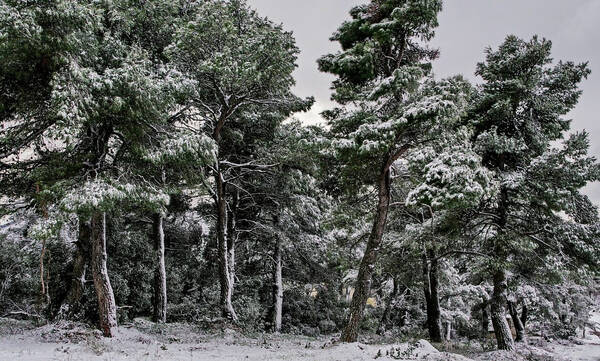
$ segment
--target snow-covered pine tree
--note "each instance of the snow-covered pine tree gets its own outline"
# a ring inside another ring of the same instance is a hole
[[[568,208],[568,199],[576,195],[586,183],[598,179],[598,164],[587,154],[589,145],[585,133],[568,135],[571,121],[564,116],[575,107],[580,96],[579,84],[590,72],[586,63],[561,62],[551,64],[551,42],[535,37],[527,42],[510,35],[497,50],[487,49],[485,62],[479,64],[476,72],[484,82],[476,99],[470,116],[476,128],[475,146],[487,168],[493,172],[500,189],[497,195],[485,200],[479,213],[485,220],[490,231],[484,245],[494,257],[488,266],[494,289],[491,301],[491,316],[499,349],[510,350],[515,347],[505,316],[507,289],[507,273],[516,256],[529,251],[546,252],[558,257],[561,251],[544,240],[551,236],[560,239],[560,235],[552,235],[549,228],[560,212]],[[565,136],[569,138],[561,145],[555,143]]]
[[[148,138],[158,137],[175,107],[176,92],[181,82],[176,73],[169,70],[151,49],[143,48],[149,43],[146,20],[128,1],[115,0],[95,3],[80,1],[59,1],[48,3],[3,2],[1,6],[3,40],[0,47],[2,62],[0,70],[2,125],[0,136],[2,165],[1,182],[5,185],[4,194],[24,198],[44,197],[47,204],[54,204],[65,212],[79,214],[81,224],[90,220],[91,267],[97,296],[100,326],[106,336],[113,336],[117,322],[115,301],[107,270],[106,237],[107,213],[118,212],[120,204],[151,204],[159,208],[168,201],[160,188],[149,186],[133,172],[132,156]],[[157,1],[148,6],[168,6],[168,2]]]
[[[173,87],[172,94],[178,101],[178,105],[172,109],[166,122],[157,127],[157,134],[147,139],[145,143],[140,145],[137,153],[130,160],[136,174],[154,186],[171,195],[194,194],[200,187],[201,193],[206,192],[206,168],[214,166],[216,159],[216,147],[214,142],[209,136],[190,127],[189,123],[195,121],[183,105],[193,91],[193,83],[184,81],[183,75],[177,74],[181,81]],[[165,63],[170,70],[174,69],[165,53],[166,47],[172,44],[177,26],[173,25],[190,20],[193,15],[186,12],[190,5],[183,2],[156,1],[143,3],[135,13],[138,26],[144,29],[138,40],[151,53],[153,58]],[[167,276],[165,266],[165,223],[169,215],[169,206],[146,210],[152,214],[152,230],[151,234],[155,258],[154,279],[153,318],[154,322],[167,322]]]
[[[391,185],[395,162],[408,155],[410,151],[419,148],[441,136],[450,124],[456,124],[471,87],[458,77],[439,82],[426,80],[431,70],[431,61],[438,56],[438,51],[429,48],[423,43],[431,39],[437,26],[437,15],[443,6],[440,0],[417,1],[407,0],[377,0],[351,9],[352,20],[345,22],[333,36],[332,40],[340,42],[342,52],[322,57],[319,61],[320,70],[337,75],[333,99],[346,107],[326,112],[334,139],[333,143],[338,159],[342,162],[339,184],[357,194],[375,189],[377,197],[373,218],[373,225],[359,271],[348,320],[341,339],[346,342],[354,342],[357,338],[359,325],[370,290],[371,278],[382,242],[391,198]]]
[[[219,277],[221,288],[221,305],[223,316],[237,321],[237,316],[231,302],[233,287],[231,250],[233,246],[228,240],[228,215],[229,203],[227,195],[230,181],[227,177],[232,168],[243,171],[261,166],[253,163],[235,163],[235,159],[228,159],[226,148],[229,137],[244,137],[244,128],[259,125],[261,111],[271,111],[295,105],[301,108],[310,105],[311,101],[302,102],[289,91],[294,83],[292,75],[298,51],[291,34],[251,10],[243,0],[232,0],[226,1],[208,0],[189,10],[190,21],[179,23],[173,43],[167,50],[168,56],[195,86],[187,103],[183,104],[194,117],[191,127],[210,136],[217,145],[217,161],[211,173],[214,183],[212,194],[215,202],[216,229],[219,259]],[[243,126],[231,126],[234,121],[242,122]]]
[[[600,234],[600,223],[596,207],[579,189],[583,184],[598,177],[598,166],[594,158],[587,156],[589,147],[587,136],[583,133],[574,133],[557,148],[546,151],[544,156],[536,158],[535,164],[529,167],[524,177],[530,183],[525,186],[529,191],[527,200],[519,203],[530,203],[529,210],[519,209],[514,212],[521,215],[521,222],[513,222],[513,237],[520,240],[510,261],[509,295],[508,310],[516,330],[516,342],[526,341],[528,315],[531,308],[536,312],[545,314],[546,318],[539,321],[542,326],[555,330],[560,329],[561,335],[573,335],[576,328],[582,328],[587,319],[590,303],[583,294],[581,297],[548,297],[546,302],[559,312],[542,311],[541,300],[528,299],[528,293],[521,290],[533,290],[542,297],[591,286],[599,265],[598,260],[598,249],[594,245]]]
[[[396,187],[400,193],[406,193],[406,204],[411,208],[398,210],[393,214],[406,219],[406,212],[410,214],[407,227],[412,230],[412,236],[401,235],[405,240],[402,245],[419,253],[422,263],[423,287],[427,309],[427,326],[431,341],[442,342],[441,312],[438,293],[439,265],[444,259],[467,253],[476,254],[474,247],[463,239],[463,232],[465,211],[478,205],[482,198],[493,196],[497,190],[491,172],[483,166],[482,159],[475,151],[472,141],[473,129],[469,124],[460,125],[446,131],[417,152],[410,153],[405,163],[406,168],[400,170],[402,181],[398,182]],[[466,115],[466,104],[462,116]]]
[[[324,130],[314,127],[305,127],[297,121],[291,120],[279,125],[272,137],[263,140],[256,152],[256,161],[274,165],[264,172],[255,172],[244,178],[242,183],[244,200],[240,202],[247,214],[254,215],[254,224],[241,224],[262,236],[257,237],[270,249],[273,275],[272,308],[268,325],[269,329],[274,332],[281,332],[282,320],[284,286],[283,269],[284,262],[297,263],[303,252],[310,254],[318,249],[324,252],[328,244],[323,223],[331,204],[331,199],[323,193],[318,184],[321,169],[319,152],[326,144],[323,134]]]
[[[176,113],[166,124],[156,126],[160,131],[137,149],[130,157],[125,157],[122,161],[121,166],[131,172],[135,172],[136,176],[169,196],[174,195],[194,194],[199,190],[203,193],[208,191],[205,186],[207,173],[203,170],[214,165],[216,161],[216,147],[214,141],[204,133],[196,133],[184,126],[188,120],[183,113]],[[167,277],[165,267],[165,221],[169,214],[169,207],[157,206],[151,203],[143,206],[138,205],[133,211],[143,217],[151,213],[152,233],[152,240],[155,257],[153,311],[153,318],[155,322],[166,322],[167,314]]]

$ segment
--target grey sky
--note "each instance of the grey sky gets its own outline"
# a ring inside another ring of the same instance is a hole
[[[441,57],[434,66],[435,75],[442,77],[460,73],[477,82],[474,74],[475,64],[483,59],[483,49],[488,46],[497,47],[508,33],[527,38],[535,34],[553,41],[553,56],[558,60],[589,61],[593,73],[583,85],[584,94],[577,108],[572,114],[574,131],[585,129],[590,133],[593,154],[600,157],[600,123],[596,120],[600,112],[600,16],[600,0],[446,0],[440,19],[440,26],[433,44],[441,49]],[[337,50],[336,45],[327,40],[344,19],[348,19],[348,9],[367,0],[249,0],[250,5],[275,22],[283,23],[285,29],[293,31],[300,49],[299,67],[295,73],[297,81],[296,93],[301,96],[315,95],[317,103],[311,112],[297,117],[307,121],[319,121],[318,113],[331,105],[329,98],[332,77],[319,73],[315,60],[320,56]],[[600,184],[594,184],[587,187],[586,191],[596,204],[600,204]]]

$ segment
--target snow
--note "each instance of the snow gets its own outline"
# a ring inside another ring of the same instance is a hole
[[[111,202],[117,202],[125,200],[129,200],[147,202],[155,204],[165,205],[169,205],[169,196],[159,189],[155,189],[146,183],[141,185],[128,183],[119,184],[119,183],[114,184],[109,180],[99,180],[94,180],[88,181],[78,187],[73,188],[61,201],[62,208],[73,211],[89,208],[100,208]]]
[[[111,339],[103,338],[98,331],[91,330],[83,325],[68,323],[57,326],[46,326],[35,329],[14,332],[14,326],[9,327],[10,335],[0,337],[0,360],[29,360],[33,361],[52,360],[109,360],[113,361],[130,360],[251,360],[259,361],[270,360],[303,360],[326,361],[372,360],[376,357],[382,360],[402,359],[413,360],[419,359],[434,360],[469,360],[459,356],[450,356],[440,353],[427,341],[421,340],[416,342],[390,345],[367,345],[359,343],[335,344],[324,338],[319,339],[296,336],[261,334],[252,338],[245,337],[234,330],[228,329],[213,335],[199,333],[192,325],[172,324],[160,326],[144,320],[138,320],[135,327],[119,327],[117,336]],[[0,319],[2,324],[9,321]]]
[[[565,360],[574,361],[596,361],[600,360],[600,343],[594,342],[590,342],[586,341],[581,345],[552,345],[548,348],[555,357],[561,357]]]
[[[227,361],[242,360],[257,361],[280,360],[344,361],[357,360],[425,360],[432,361],[537,360],[561,360],[584,361],[600,360],[600,346],[597,336],[589,337],[580,345],[555,343],[544,349],[531,346],[519,346],[520,356],[510,353],[498,351],[477,355],[472,359],[456,354],[439,351],[426,340],[396,344],[366,344],[360,343],[336,344],[330,339],[287,335],[255,334],[250,337],[228,328],[212,334],[203,333],[197,326],[180,324],[157,325],[143,319],[137,319],[135,323],[119,328],[117,336],[111,339],[103,338],[98,331],[76,323],[65,323],[34,328],[24,321],[0,319],[0,360],[44,361],[49,360],[79,360],[83,361],[100,360],[120,361],[131,360],[220,360]]]

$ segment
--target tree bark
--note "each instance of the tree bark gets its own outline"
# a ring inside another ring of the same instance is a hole
[[[85,285],[86,268],[89,263],[90,255],[90,222],[79,218],[79,227],[78,238],[76,244],[76,249],[73,264],[73,269],[71,275],[71,280],[68,293],[59,310],[57,317],[59,319],[67,319],[72,317],[79,312],[81,299],[84,293]]]
[[[220,170],[220,165],[218,165],[215,173],[216,193],[217,233],[218,252],[219,264],[220,296],[220,304],[222,315],[232,321],[237,322],[237,316],[232,304],[232,298],[233,290],[232,279],[230,275],[229,258],[227,235],[227,205],[225,197],[225,183]]]
[[[154,286],[153,321],[159,323],[165,323],[167,314],[167,291],[166,280],[164,230],[164,216],[158,213],[154,215],[153,224],[154,249],[155,255]]]
[[[231,204],[229,215],[227,219],[228,223],[227,230],[227,243],[228,261],[230,281],[232,292],[233,293],[235,286],[235,275],[236,271],[235,264],[235,251],[236,231],[237,209],[239,201],[239,190],[235,189],[233,193],[233,198]]]
[[[40,257],[39,267],[40,273],[40,305],[45,305],[46,307],[50,305],[50,298],[49,289],[46,269],[45,271],[44,261],[46,257],[46,252],[47,248],[46,245],[47,241],[45,237],[42,241],[42,247]]]
[[[215,120],[214,128],[212,136],[218,146],[217,159],[213,173],[215,181],[215,188],[214,197],[217,222],[216,221],[217,244],[219,264],[220,300],[220,305],[222,316],[235,322],[238,320],[237,316],[232,304],[233,284],[233,278],[230,272],[232,269],[228,258],[235,253],[230,254],[228,244],[229,242],[227,229],[228,225],[227,215],[226,184],[224,179],[222,165],[220,161],[221,136],[221,132],[228,118],[235,111],[231,109],[222,109],[219,118]],[[226,104],[225,108],[229,108]]]
[[[506,319],[505,310],[507,286],[506,274],[504,270],[497,270],[493,276],[493,292],[491,302],[491,318],[499,350],[507,350],[511,351],[515,349],[514,343],[509,325]]]
[[[446,341],[450,341],[452,336],[452,323],[449,319],[446,323],[446,332],[445,339]]]
[[[423,283],[427,312],[427,326],[430,338],[432,342],[443,342],[442,334],[441,313],[439,300],[438,285],[438,263],[435,257],[435,252],[432,250],[428,250],[426,255],[424,254],[422,258],[423,266]]]
[[[509,312],[515,328],[516,333],[515,342],[525,342],[526,335],[525,332],[525,328],[519,316],[516,303],[509,300],[508,305]]]
[[[481,338],[483,339],[487,339],[489,331],[489,323],[490,319],[488,309],[488,301],[484,300],[481,305],[482,309],[481,328],[482,333]]]
[[[360,267],[350,308],[350,312],[347,322],[340,339],[343,342],[356,342],[357,340],[359,327],[363,314],[366,302],[370,294],[371,282],[371,277],[374,270],[386,223],[389,206],[391,181],[389,171],[390,164],[384,167],[378,181],[378,202],[371,233],[368,240],[367,245]]]
[[[505,269],[497,265],[498,268],[493,272],[493,292],[491,302],[491,318],[499,350],[514,350],[515,348],[510,328],[506,319],[505,308],[507,301],[507,282]],[[509,196],[507,188],[503,186],[500,190],[500,196],[498,208],[498,222],[497,220],[498,234],[496,237],[494,249],[494,254],[498,263],[504,262],[508,256],[504,244],[505,230],[508,220]]]
[[[113,290],[109,278],[107,267],[106,234],[106,214],[97,212],[92,215],[91,222],[91,269],[98,302],[98,308],[100,328],[105,337],[113,337],[116,332],[117,322],[116,305]]]
[[[526,304],[523,304],[520,319],[523,326],[524,327],[526,326],[528,318],[528,309]]]
[[[283,290],[282,269],[282,244],[280,238],[276,236],[276,241],[274,251],[273,286],[273,318],[272,322],[273,326],[273,332],[278,333],[281,331],[282,321]]]
[[[40,276],[40,305],[44,305],[47,307],[51,304],[48,282],[48,273],[45,269],[45,265],[44,264],[46,256],[47,244],[47,240],[45,236],[42,240],[42,244],[39,264]],[[48,218],[48,214],[46,202],[42,199],[39,204],[43,218]],[[36,182],[36,193],[40,193],[41,189],[40,184]]]

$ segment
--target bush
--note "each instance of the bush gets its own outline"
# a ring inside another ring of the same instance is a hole
[[[312,337],[315,332],[325,334],[334,333],[342,327],[344,320],[344,313],[347,306],[345,302],[340,301],[338,293],[326,287],[318,287],[316,297],[309,296],[304,288],[296,288],[284,291],[283,308],[283,331],[291,333],[301,333]]]
[[[195,323],[199,322],[204,318],[208,316],[206,313],[207,310],[199,304],[191,300],[186,298],[181,303],[175,304],[169,304],[167,312],[167,322],[190,322]]]
[[[0,238],[0,314],[4,314],[10,311],[15,311],[19,309],[27,309],[34,303],[36,298],[39,293],[39,255],[37,260],[36,258],[37,252],[33,251],[32,249],[10,239],[3,235]]]

